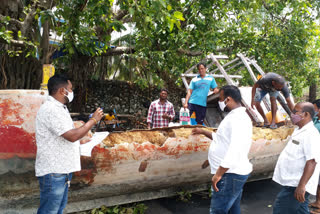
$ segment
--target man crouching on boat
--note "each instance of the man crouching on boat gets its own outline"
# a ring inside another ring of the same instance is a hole
[[[220,88],[219,105],[222,111],[228,110],[230,111],[220,124],[216,133],[212,133],[199,128],[193,129],[192,134],[202,134],[213,140],[212,141],[209,149],[208,158],[211,169],[212,179],[212,186],[213,190],[210,208],[210,214],[240,214],[240,202],[244,185],[247,180],[252,169],[252,165],[249,161],[248,156],[252,141],[252,123],[250,118],[246,112],[245,108],[241,106],[241,94],[238,88],[234,86],[228,85]]]

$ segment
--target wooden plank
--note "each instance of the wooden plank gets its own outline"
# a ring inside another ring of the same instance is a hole
[[[212,76],[216,78],[225,78],[224,75],[220,74],[209,74]],[[197,74],[183,74],[180,76],[185,77],[194,77],[199,75]],[[244,78],[240,75],[229,75],[230,78],[240,79]]]
[[[230,58],[226,55],[216,55],[210,54],[208,55],[207,55],[206,59],[211,59],[211,55],[212,55],[217,59],[228,59]]]
[[[218,68],[223,75],[229,85],[235,85],[233,81],[228,75],[225,71],[224,69],[219,62],[216,57],[212,54],[210,56],[212,60]]]
[[[182,80],[185,86],[185,87],[187,91],[189,86],[187,81],[185,77],[183,76],[182,75]],[[183,75],[184,75],[184,74],[183,73]]]
[[[257,79],[252,70],[249,64],[248,63],[247,59],[245,58],[243,54],[237,54],[238,58],[239,56],[240,58],[241,59],[243,63],[246,67],[251,77],[254,82],[257,82]]]
[[[265,73],[262,69],[256,62],[254,59],[248,59],[251,63],[258,71],[261,75],[265,75]]]
[[[232,64],[233,63],[234,63],[240,59],[238,58],[237,58],[221,66],[225,67],[224,68]],[[220,69],[217,68],[212,71],[209,73],[214,73]],[[227,72],[227,69],[226,70]]]
[[[213,54],[212,53],[211,58],[216,65],[219,69],[220,71],[224,76],[226,80],[229,85],[235,85],[235,84],[231,78],[229,76],[224,69],[220,64],[218,60],[215,58]],[[242,103],[248,111],[251,116],[256,123],[260,120],[258,118],[257,116],[250,107],[244,100],[245,99],[242,99]]]

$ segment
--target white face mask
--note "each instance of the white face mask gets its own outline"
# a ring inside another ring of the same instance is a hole
[[[226,98],[224,101],[218,101],[219,106],[222,112],[223,110],[224,112],[224,108],[225,109],[227,105],[225,103]]]
[[[66,89],[64,90],[66,90],[68,94],[66,95],[65,95],[68,99],[69,103],[71,103],[74,97],[74,95],[73,91],[71,92],[70,92]]]

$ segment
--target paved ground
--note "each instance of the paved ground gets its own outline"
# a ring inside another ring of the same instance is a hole
[[[243,196],[241,204],[241,213],[244,214],[272,214],[272,205],[276,196],[279,191],[281,187],[270,179],[269,180],[265,180],[247,183],[244,188]],[[208,214],[209,210],[210,200],[209,198],[205,198],[199,194],[192,194],[191,201],[187,202],[177,201],[176,198],[166,198],[143,202],[148,208],[146,214]],[[312,196],[311,201],[315,198]]]

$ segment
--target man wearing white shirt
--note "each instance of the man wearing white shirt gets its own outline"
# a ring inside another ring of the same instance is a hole
[[[219,105],[221,110],[224,111],[228,109],[230,111],[220,124],[216,133],[207,131],[197,128],[193,130],[193,134],[203,134],[212,140],[209,150],[208,158],[211,169],[212,179],[212,186],[213,190],[210,208],[210,214],[240,214],[240,202],[244,185],[247,180],[252,169],[252,165],[249,161],[248,156],[252,141],[252,122],[245,109],[241,104],[241,94],[238,87],[228,85],[221,88],[219,99]]]
[[[318,130],[314,127],[312,119],[315,113],[313,105],[307,102],[303,102],[296,104],[291,115],[293,124],[299,126],[294,131],[284,150],[280,154],[274,173],[273,180],[283,186],[276,199],[273,210],[273,214],[289,214],[302,213],[309,214],[308,202],[310,194],[315,195],[317,188],[319,176],[319,166],[317,166],[320,156],[319,157],[320,145],[320,136]]]
[[[103,114],[102,110],[99,108],[95,111],[91,119],[81,127],[75,128],[71,117],[65,104],[70,103],[73,99],[72,84],[68,78],[62,75],[55,75],[48,80],[48,89],[49,93],[48,100],[42,105],[37,113],[36,120],[36,140],[37,150],[35,166],[35,172],[39,182],[40,192],[40,205],[37,214],[62,214],[67,203],[68,195],[68,190],[73,172],[81,170],[80,159],[80,149],[79,140],[86,135],[93,125],[97,123],[102,118]]]

